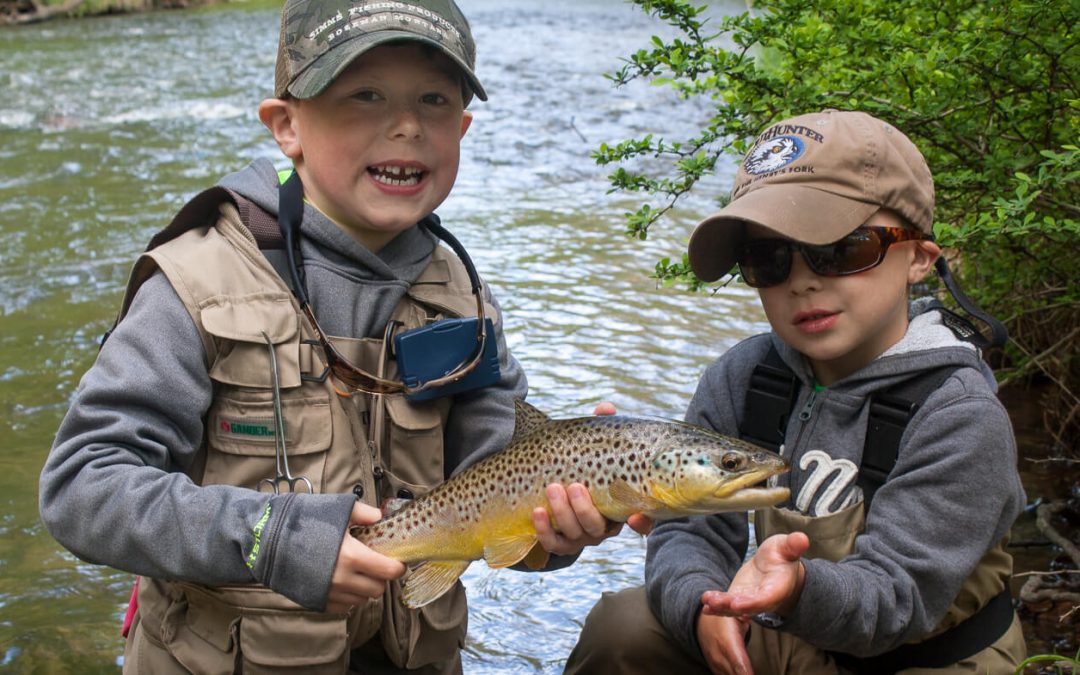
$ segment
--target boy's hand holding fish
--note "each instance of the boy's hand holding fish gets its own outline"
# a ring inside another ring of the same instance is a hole
[[[387,581],[401,577],[406,572],[406,566],[399,561],[374,551],[354,537],[347,530],[333,572],[327,602],[326,612],[336,613],[347,612],[351,607],[363,604],[368,600],[381,597],[385,591]],[[350,519],[350,527],[368,525],[377,522],[382,516],[380,510],[358,501],[353,507]]]
[[[581,552],[585,546],[595,545],[621,532],[622,524],[607,519],[597,509],[587,488],[579,482],[566,486],[554,483],[547,486],[546,493],[552,514],[550,519],[544,508],[539,507],[533,510],[533,524],[536,529],[538,542],[549,553],[557,555],[575,555]],[[632,514],[627,521],[628,526],[644,536],[652,530],[653,521],[642,514]],[[595,415],[614,415],[618,411],[612,402],[601,402],[594,411]],[[559,528],[552,526],[552,517]]]

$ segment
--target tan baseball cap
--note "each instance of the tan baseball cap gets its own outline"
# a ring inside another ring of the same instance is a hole
[[[795,117],[769,126],[758,138],[738,169],[729,205],[698,224],[688,243],[689,264],[697,276],[705,281],[715,281],[732,270],[746,223],[756,223],[793,240],[811,244],[827,244],[840,239],[858,227],[881,208],[890,209],[924,233],[932,234],[934,199],[933,178],[921,152],[900,130],[864,112],[830,110]]]
[[[448,56],[462,71],[467,89],[466,104],[472,93],[486,102],[488,96],[474,73],[476,49],[468,21],[453,0],[416,0],[394,1],[364,0],[286,0],[281,16],[281,25],[275,77],[275,97],[282,98],[288,95],[300,99],[313,98],[324,90],[361,54],[379,45],[401,41],[416,41],[430,45]]]

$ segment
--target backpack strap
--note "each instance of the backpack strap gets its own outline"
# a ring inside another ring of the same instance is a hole
[[[749,389],[746,396],[743,419],[738,429],[742,439],[777,452],[783,443],[788,420],[797,398],[801,383],[790,368],[785,364],[774,346],[770,347],[764,360],[756,365],[751,376]]]
[[[931,393],[939,388],[959,366],[944,366],[920,374],[873,395],[871,399],[867,431],[857,483],[862,489],[865,503],[868,508],[878,488],[884,484],[896,463],[901,440],[907,425]]]
[[[241,221],[252,233],[260,250],[266,252],[285,248],[277,223],[277,219],[250,200],[229,189],[219,186],[214,186],[199,193],[183,206],[169,224],[152,237],[145,250],[149,251],[170,241],[193,229],[212,225],[219,218],[221,204],[232,202],[238,209]],[[103,335],[99,347],[104,344],[128,310],[137,290],[156,271],[157,266],[151,258],[141,257],[136,263],[130,276],[120,312],[112,327]]]

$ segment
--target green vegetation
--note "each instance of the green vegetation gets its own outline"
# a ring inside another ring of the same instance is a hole
[[[751,139],[770,121],[827,107],[865,110],[904,129],[926,156],[938,185],[935,233],[967,291],[981,306],[1005,321],[1012,337],[1004,352],[992,355],[1003,383],[1049,382],[1045,423],[1064,451],[1075,453],[1080,421],[1080,267],[1080,46],[1075,31],[1080,22],[1080,5],[1074,0],[906,0],[900,3],[883,0],[764,0],[738,16],[704,19],[708,10],[680,0],[631,0],[642,9],[679,30],[671,41],[653,37],[652,44],[631,55],[622,69],[610,76],[618,85],[640,77],[674,88],[684,97],[712,99],[712,116],[696,137],[674,141],[650,135],[597,149],[597,163],[618,165],[611,177],[614,189],[639,192],[654,201],[627,215],[627,234],[644,239],[666,212],[720,162],[734,162],[744,154]],[[662,260],[656,266],[657,279],[699,287],[683,257],[682,261]]]
[[[1021,663],[1015,672],[1015,675],[1022,675],[1029,667],[1033,667],[1039,664],[1046,664],[1052,669],[1049,671],[1039,671],[1053,673],[1056,675],[1077,675],[1080,671],[1080,653],[1076,658],[1072,658],[1056,655],[1043,654],[1030,657]]]

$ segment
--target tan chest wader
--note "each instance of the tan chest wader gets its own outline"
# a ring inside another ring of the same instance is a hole
[[[288,288],[260,250],[253,232],[265,232],[276,221],[255,206],[218,187],[199,194],[153,242],[135,266],[121,313],[121,319],[140,284],[158,268],[165,274],[194,320],[205,348],[215,394],[206,417],[204,445],[188,475],[200,485],[224,484],[256,489],[260,480],[275,475],[275,439],[257,432],[274,426],[269,352],[263,332],[274,342],[291,474],[310,478],[316,493],[350,493],[375,506],[388,497],[420,496],[444,480],[443,431],[450,404],[448,398],[412,403],[400,395],[341,395],[328,375],[316,337]],[[350,651],[378,635],[387,656],[396,667],[415,668],[439,662],[457,662],[466,631],[467,609],[462,585],[420,610],[407,610],[400,602],[400,583],[391,583],[383,600],[373,600],[347,614],[314,613],[258,584],[216,587],[145,578],[139,581],[137,628],[130,634],[124,672],[177,672],[218,673],[347,673]],[[475,316],[477,306],[462,262],[439,246],[431,262],[391,315],[403,331],[444,316]],[[382,340],[333,339],[337,347],[359,366],[387,378],[396,377],[396,366]],[[493,307],[486,307],[489,318],[498,316]]]
[[[990,549],[965,581],[942,621],[927,638],[875,657],[860,659],[847,654],[825,653],[788,634],[756,625],[752,627],[748,649],[753,663],[761,672],[822,673],[841,671],[871,675],[933,673],[1012,673],[1027,651],[1008,587],[1013,562],[1002,541]],[[828,516],[814,517],[775,507],[754,511],[755,534],[758,544],[772,534],[799,532],[807,533],[811,546],[805,557],[838,561],[855,551],[855,538],[865,531],[865,512],[895,463],[901,437],[909,420],[932,390],[936,390],[955,369],[944,368],[902,384],[873,397],[859,481],[865,500]],[[798,392],[799,381],[772,349],[763,363],[754,368],[741,435],[763,446],[778,449],[777,434],[782,436]]]

